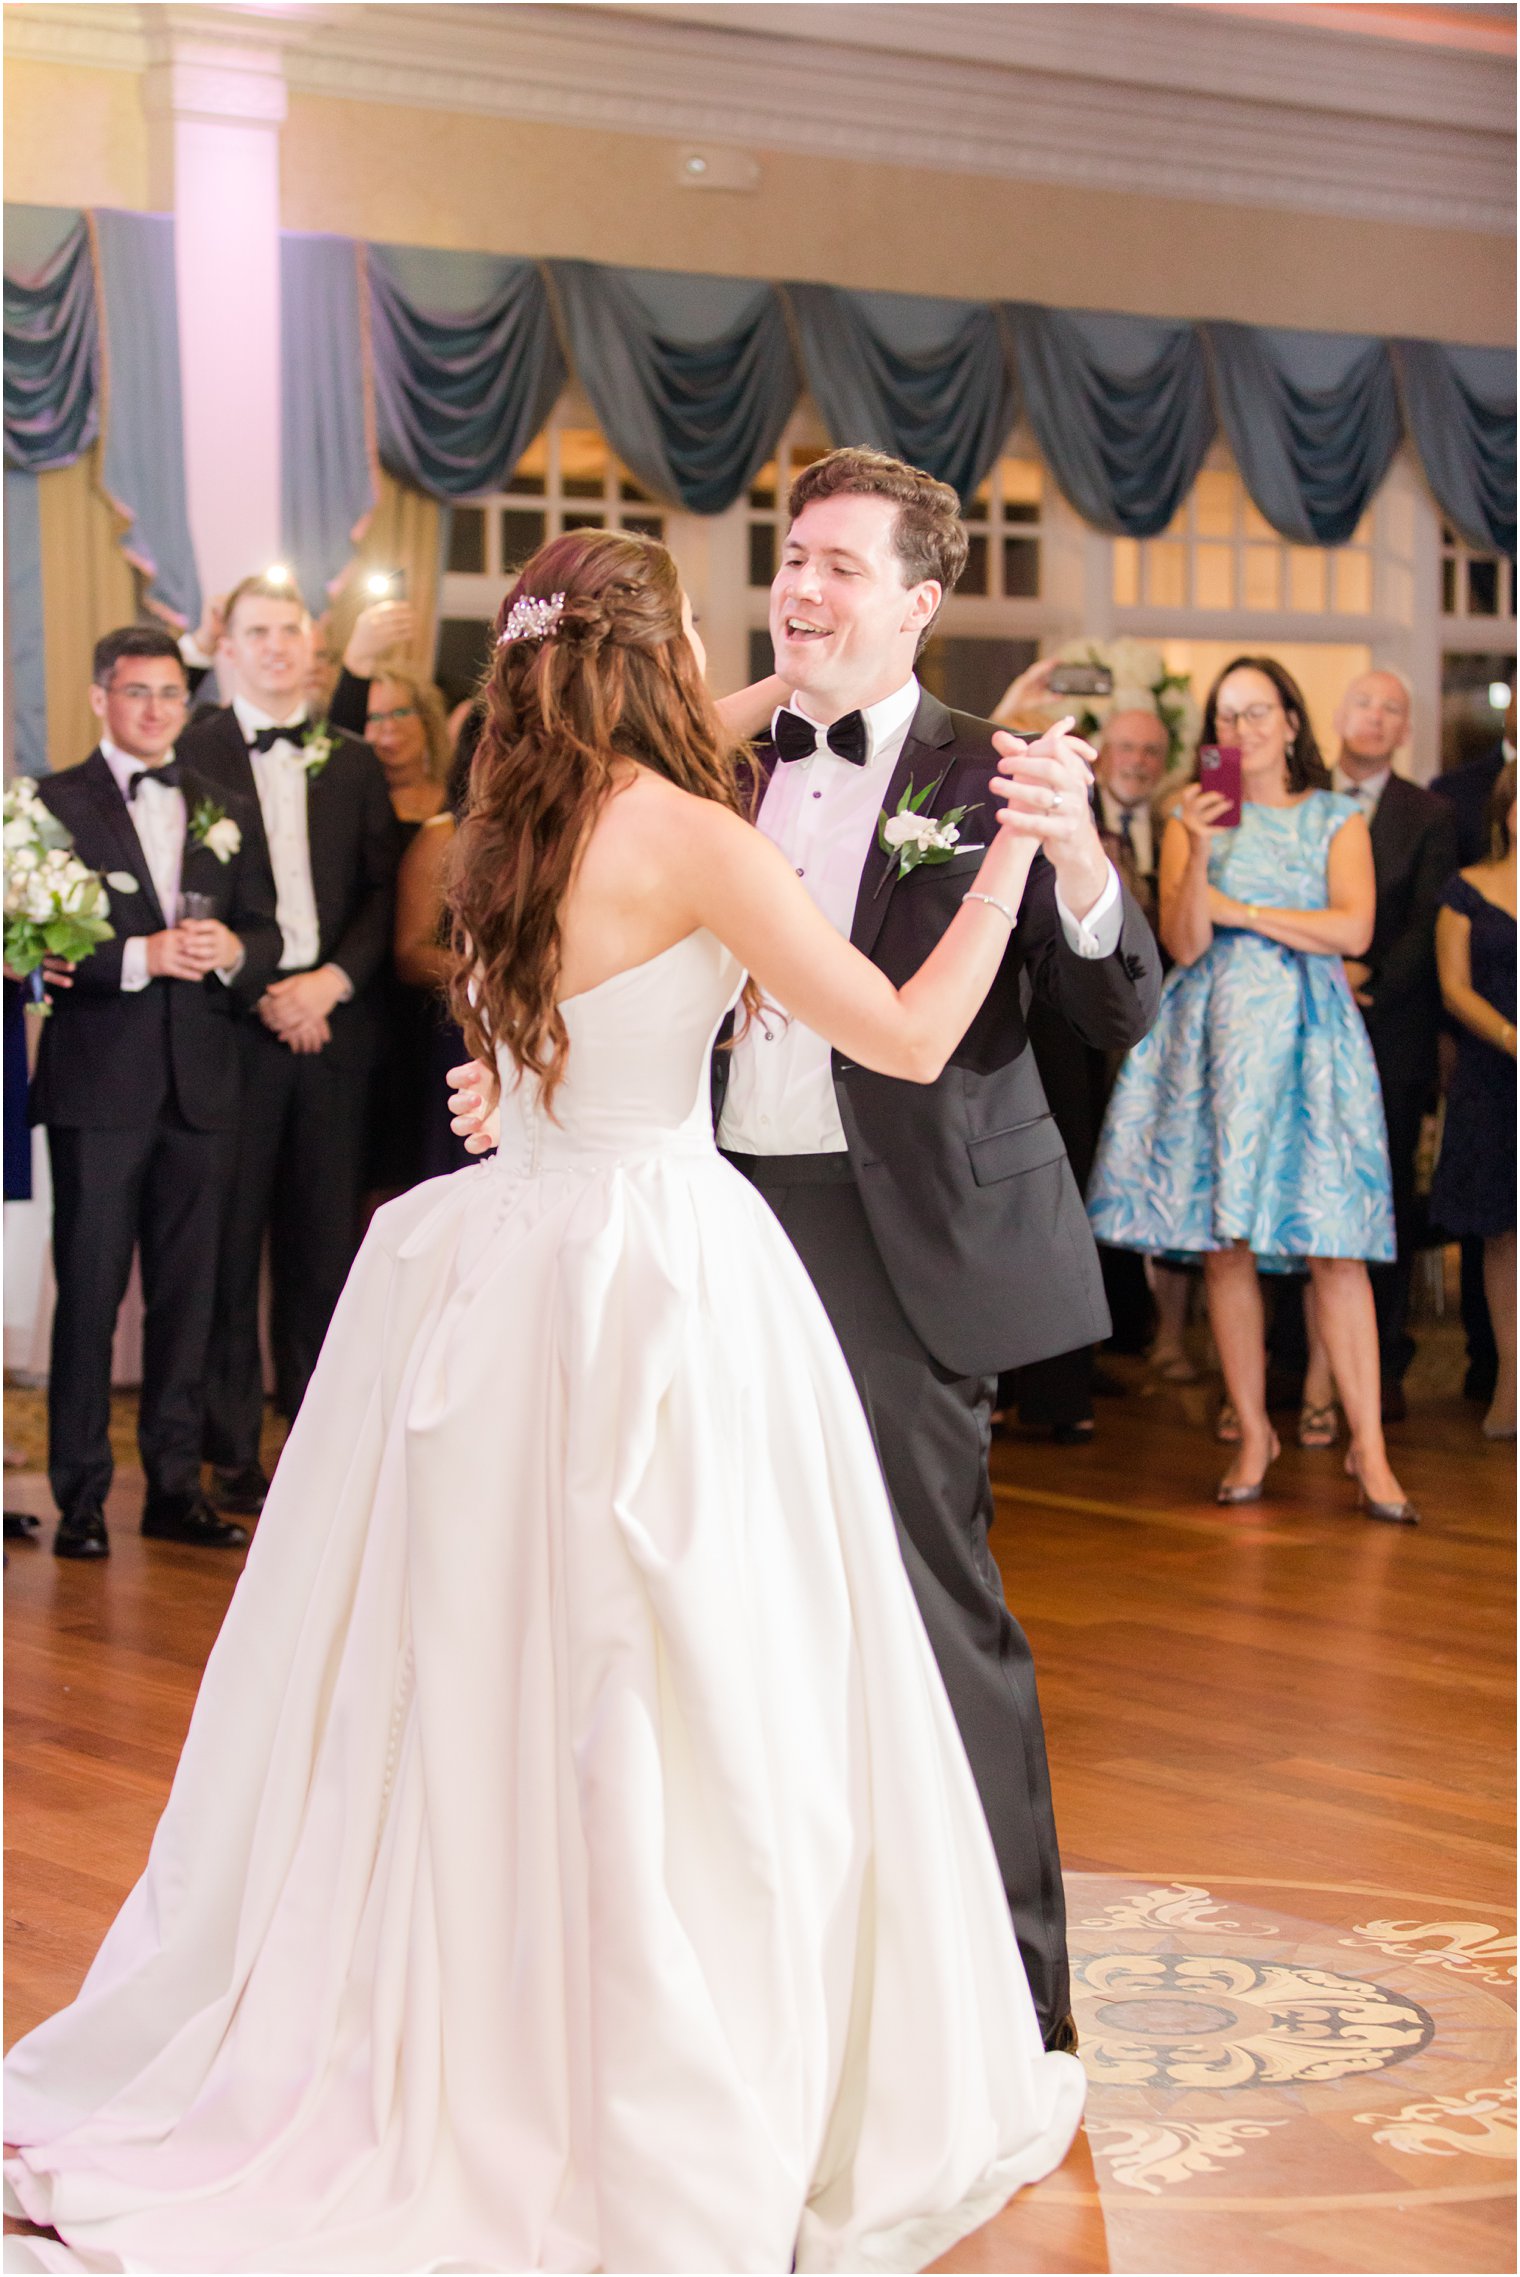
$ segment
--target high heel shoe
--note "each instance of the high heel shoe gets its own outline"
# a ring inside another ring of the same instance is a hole
[[[1261,1475],[1253,1482],[1233,1484],[1221,1481],[1216,1489],[1216,1503],[1226,1507],[1235,1507],[1257,1503],[1262,1499],[1267,1472],[1282,1450],[1276,1432],[1270,1434],[1270,1450]]]
[[[1357,1483],[1358,1490],[1358,1507],[1362,1514],[1372,1520],[1397,1525],[1414,1526],[1420,1523],[1420,1516],[1415,1506],[1405,1497],[1395,1501],[1379,1501],[1369,1495],[1362,1481],[1354,1451],[1348,1451],[1344,1466],[1346,1475]]]

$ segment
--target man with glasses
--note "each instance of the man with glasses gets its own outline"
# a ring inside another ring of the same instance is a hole
[[[50,1484],[60,1512],[54,1553],[70,1559],[102,1559],[110,1549],[103,1508],[114,1471],[109,1436],[111,1348],[135,1247],[140,1251],[145,1311],[139,1445],[147,1483],[143,1534],[204,1547],[241,1547],[245,1531],[220,1519],[200,1494],[203,1384],[240,1086],[235,1010],[257,1001],[280,955],[274,884],[254,815],[176,757],[189,692],[177,645],[165,630],[134,625],[108,634],[95,648],[90,703],[103,732],[86,761],[40,783],[40,797],[71,833],[78,857],[107,876],[114,936],[78,965],[44,1027],[30,1114],[48,1129],[57,1292],[48,1389]]]

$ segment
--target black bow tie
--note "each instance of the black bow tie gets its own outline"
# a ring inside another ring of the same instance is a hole
[[[299,746],[306,723],[302,721],[289,726],[266,727],[256,730],[249,739],[249,749],[266,754],[275,744],[284,743]]]
[[[131,777],[126,790],[126,797],[129,804],[133,801],[144,784],[155,784],[165,787],[178,787],[181,782],[181,771],[179,761],[170,761],[158,767],[145,767]]]
[[[858,710],[846,714],[824,731],[795,710],[784,707],[777,713],[773,728],[773,739],[780,760],[787,762],[806,759],[817,750],[820,732],[828,748],[836,755],[854,765],[863,766],[869,755],[869,738],[864,714]]]

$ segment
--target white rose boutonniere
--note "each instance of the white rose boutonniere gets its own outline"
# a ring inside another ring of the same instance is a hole
[[[189,821],[189,836],[192,843],[202,845],[224,866],[239,851],[242,843],[240,826],[210,797],[197,800]]]
[[[310,779],[315,779],[326,766],[336,745],[336,739],[327,720],[323,719],[310,724],[299,745],[299,762]]]
[[[910,779],[895,813],[879,817],[878,843],[882,850],[897,857],[885,876],[905,877],[920,866],[939,864],[952,859],[960,839],[959,825],[972,809],[962,804],[940,817],[930,816],[921,811],[936,786],[928,785],[917,793]]]

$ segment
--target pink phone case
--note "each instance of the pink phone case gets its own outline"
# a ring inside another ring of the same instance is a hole
[[[1222,796],[1230,802],[1227,811],[1216,820],[1215,827],[1238,828],[1242,818],[1241,752],[1237,746],[1200,746],[1198,772],[1199,785],[1205,790]]]

